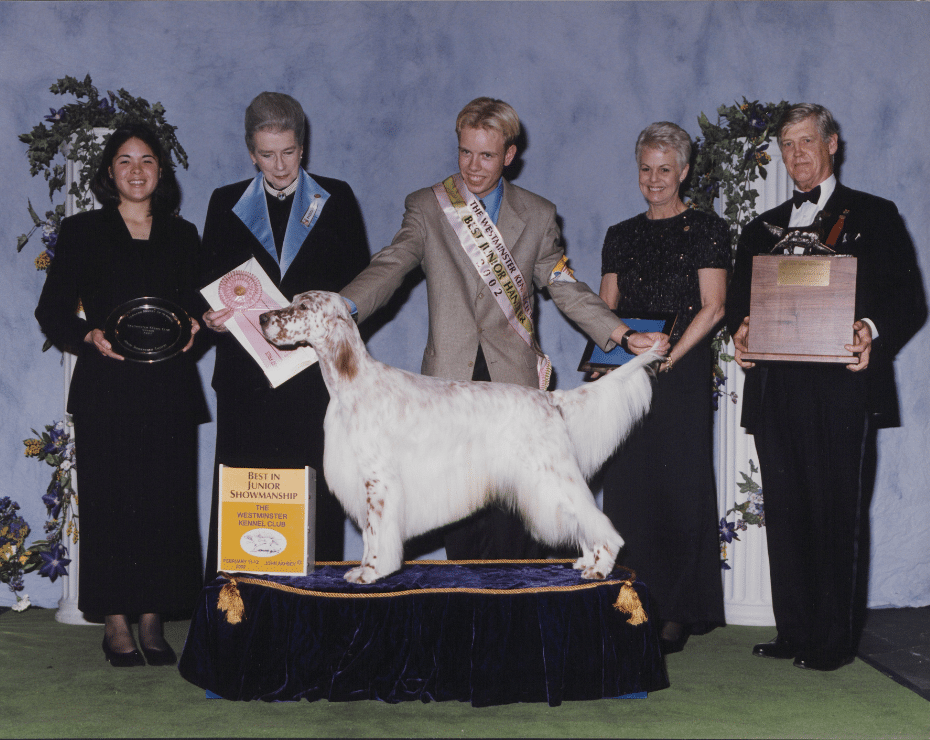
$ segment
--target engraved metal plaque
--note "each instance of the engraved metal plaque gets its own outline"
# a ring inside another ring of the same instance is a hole
[[[113,351],[132,361],[151,363],[168,359],[181,351],[189,342],[192,332],[190,317],[184,309],[173,302],[161,298],[143,297],[125,303],[113,311],[107,320],[104,331],[106,337],[113,347]]]

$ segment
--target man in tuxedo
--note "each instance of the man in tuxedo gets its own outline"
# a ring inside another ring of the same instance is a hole
[[[538,346],[532,316],[535,290],[546,288],[556,305],[605,351],[620,343],[637,354],[649,349],[657,339],[663,351],[668,349],[667,338],[659,334],[640,334],[628,329],[587,285],[575,280],[565,258],[554,204],[507,181],[502,174],[516,156],[520,122],[515,110],[503,101],[480,97],[463,108],[457,119],[459,173],[432,187],[419,190],[406,197],[403,221],[391,244],[374,256],[370,265],[341,292],[362,321],[387,302],[409,272],[420,266],[426,275],[430,329],[421,370],[426,375],[452,379],[504,382],[544,388],[548,385],[549,362]],[[516,516],[493,507],[446,535],[446,548],[449,559],[499,559],[540,557],[543,553]]]
[[[788,109],[779,127],[778,140],[786,168],[797,189],[789,201],[755,218],[741,234],[727,308],[727,325],[734,339],[737,361],[746,371],[742,425],[754,435],[760,462],[777,638],[753,647],[754,656],[793,659],[796,667],[824,671],[835,670],[852,661],[858,645],[857,589],[867,577],[867,564],[860,555],[867,550],[869,485],[863,481],[863,465],[875,443],[874,429],[900,424],[893,368],[894,356],[921,326],[928,312],[912,243],[894,203],[838,184],[834,171],[834,157],[839,147],[839,128],[826,107],[801,103]],[[752,257],[770,253],[779,239],[765,224],[785,230],[808,227],[834,252],[857,257],[856,311],[846,350],[855,355],[848,365],[774,362],[757,364],[743,359],[751,329],[749,315]]]

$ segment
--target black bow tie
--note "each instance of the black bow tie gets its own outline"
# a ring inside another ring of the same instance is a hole
[[[802,204],[809,201],[816,204],[820,198],[821,189],[819,185],[807,192],[802,192],[794,189],[792,200],[794,208],[800,208]]]

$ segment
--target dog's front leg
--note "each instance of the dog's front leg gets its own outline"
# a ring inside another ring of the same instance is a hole
[[[367,512],[362,532],[364,549],[360,566],[352,569],[344,576],[347,581],[357,583],[370,583],[401,568],[403,549],[402,532],[402,489],[399,483],[391,483],[383,476],[366,478],[365,485]]]

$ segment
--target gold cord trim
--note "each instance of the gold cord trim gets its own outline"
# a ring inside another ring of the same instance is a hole
[[[350,599],[399,597],[412,595],[462,593],[494,595],[516,595],[532,593],[569,592],[620,584],[621,589],[613,608],[628,615],[627,621],[634,626],[649,621],[633,585],[637,574],[631,570],[628,579],[595,581],[568,586],[558,586],[511,589],[488,589],[460,587],[412,589],[404,591],[369,593],[340,593],[309,590],[256,578],[235,575],[224,572],[219,573],[229,581],[222,588],[218,598],[217,609],[225,612],[228,624],[237,624],[245,619],[244,606],[238,588],[239,583],[260,586],[298,595],[328,598],[345,598]],[[424,560],[406,561],[404,565],[423,564],[556,564],[573,563],[572,559],[546,559],[542,560]],[[317,563],[317,565],[357,565],[360,561],[330,561]]]

